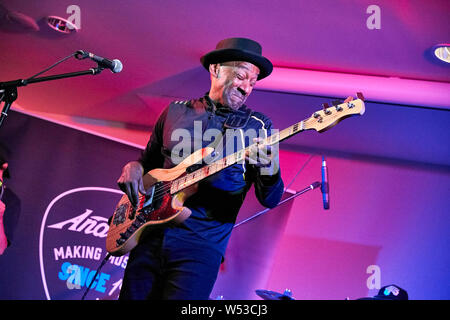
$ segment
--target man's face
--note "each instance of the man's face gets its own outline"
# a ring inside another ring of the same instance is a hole
[[[228,62],[216,65],[215,72],[212,76],[213,87],[219,94],[218,100],[222,104],[230,107],[235,110],[242,106],[252,91],[259,74],[259,68],[248,62],[241,62]]]

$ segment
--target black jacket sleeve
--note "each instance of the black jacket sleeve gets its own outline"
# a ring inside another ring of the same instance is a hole
[[[259,170],[256,170],[256,178],[254,182],[255,189],[255,193],[258,200],[262,205],[268,208],[272,208],[276,206],[280,202],[282,195],[284,191],[284,184],[281,178],[280,169],[276,174],[272,176],[266,176],[260,174]]]
[[[160,115],[152,130],[152,133],[146,147],[141,154],[140,158],[138,160],[144,168],[144,173],[156,168],[162,168],[164,164],[164,157],[162,153],[163,143],[163,135],[164,123],[166,119],[169,108],[170,107],[166,107]]]
[[[262,168],[258,168],[253,165],[248,164],[248,170],[255,188],[255,193],[258,200],[260,204],[268,208],[273,208],[279,203],[284,192],[284,184],[281,178],[280,168],[272,175],[262,174],[263,170]],[[272,128],[272,122],[267,117],[264,122],[265,122],[265,127],[269,135]]]

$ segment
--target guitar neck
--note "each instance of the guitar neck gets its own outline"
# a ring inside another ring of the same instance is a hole
[[[212,163],[172,181],[171,186],[170,193],[173,194],[202,180],[224,169],[241,161],[245,161],[245,155],[248,150],[257,144],[253,144],[249,146],[225,157]],[[261,144],[268,145],[273,145],[282,141],[298,133],[309,129],[308,126],[308,119],[299,122],[291,126],[264,139]]]
[[[282,141],[300,132],[313,129],[319,132],[323,132],[334,126],[340,121],[350,116],[361,115],[365,113],[364,98],[361,93],[357,93],[358,99],[346,102],[330,107],[326,107],[316,112],[310,117],[295,124],[281,131],[275,133],[265,138],[260,144],[265,145],[273,145]],[[172,181],[171,186],[170,193],[173,194],[200,181],[205,178],[222,170],[240,161],[245,161],[245,153],[256,144],[252,144],[246,148],[240,150],[230,155],[205,166],[193,172]]]

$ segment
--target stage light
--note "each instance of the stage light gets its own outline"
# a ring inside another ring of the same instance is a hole
[[[69,21],[63,18],[55,16],[47,16],[46,19],[48,26],[54,30],[61,33],[68,34],[75,32],[79,31],[78,30],[77,26]]]
[[[450,44],[440,44],[436,46],[435,45],[433,52],[434,54],[438,59],[447,63],[450,63]]]

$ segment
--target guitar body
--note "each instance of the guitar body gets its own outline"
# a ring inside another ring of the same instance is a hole
[[[174,168],[168,169],[155,169],[150,171],[143,176],[144,187],[148,195],[143,195],[139,193],[139,203],[136,209],[133,207],[126,194],[123,195],[116,207],[109,225],[109,229],[106,240],[106,249],[112,256],[120,256],[126,254],[138,244],[141,237],[148,232],[151,232],[152,227],[172,223],[176,224],[185,221],[191,214],[191,210],[183,205],[188,198],[197,192],[198,184],[192,185],[174,194],[170,193],[167,186],[164,182],[169,182],[185,174],[187,168],[198,162],[214,150],[211,148],[205,148],[195,152]]]

